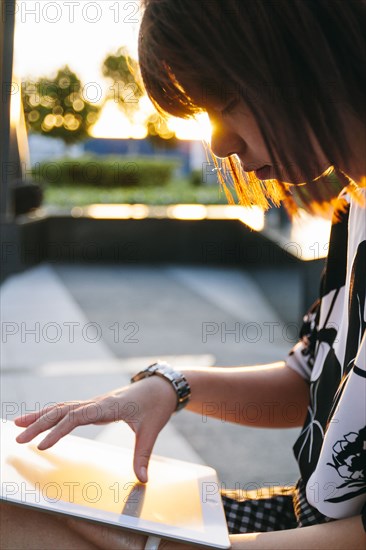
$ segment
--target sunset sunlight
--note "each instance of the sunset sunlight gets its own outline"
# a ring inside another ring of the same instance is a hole
[[[188,120],[176,118],[170,118],[168,124],[170,129],[175,132],[177,138],[183,140],[203,140],[207,143],[209,143],[211,139],[211,134],[212,130],[208,115],[204,113],[197,116],[196,119],[192,119]]]
[[[109,100],[105,104],[98,120],[90,131],[90,136],[97,138],[103,138],[126,139],[130,138],[139,139],[144,139],[147,135],[147,128],[142,124],[135,123],[133,125],[126,116],[113,100]]]
[[[139,99],[139,107],[136,111],[131,122],[113,100],[104,101],[111,89],[110,82],[102,76],[101,66],[105,56],[123,46],[127,47],[132,56],[137,57],[137,34],[141,15],[138,9],[134,14],[122,2],[118,11],[116,2],[106,0],[101,4],[90,3],[84,7],[77,2],[73,8],[67,2],[57,8],[56,3],[43,4],[31,1],[19,2],[16,17],[15,50],[15,73],[21,81],[29,80],[31,82],[41,76],[53,76],[60,67],[66,64],[81,77],[87,99],[102,106],[100,116],[89,132],[92,137],[122,139],[144,139],[147,135],[145,121],[155,110],[146,95]],[[171,117],[168,121],[168,127],[179,140],[203,140],[209,143],[211,135],[211,126],[207,115],[198,115],[197,120],[184,120]],[[47,44],[47,55],[45,55],[45,44]],[[98,40],[94,40],[97,32]],[[92,92],[93,98],[88,97]]]
[[[132,123],[126,116],[114,100],[108,100],[103,107],[99,119],[92,127],[90,131],[90,135],[95,138],[134,139],[144,139],[147,135],[147,130],[144,123],[149,114],[154,113],[154,109],[148,98],[145,95],[140,101],[139,110],[134,113]],[[211,137],[211,126],[207,114],[200,114],[195,119],[187,120],[171,117],[168,120],[168,126],[171,131],[175,133],[176,137],[181,140],[203,140],[209,144]]]

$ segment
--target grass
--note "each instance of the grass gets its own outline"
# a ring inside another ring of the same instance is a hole
[[[102,203],[112,204],[125,203],[133,204],[140,203],[151,205],[164,205],[180,203],[187,204],[227,204],[227,200],[218,183],[205,186],[194,186],[188,180],[180,179],[172,182],[162,187],[135,187],[115,189],[100,188],[96,186],[88,186],[79,187],[62,185],[58,187],[52,186],[44,188],[44,205],[48,206],[64,208],[71,208],[77,206],[85,206],[89,204]]]

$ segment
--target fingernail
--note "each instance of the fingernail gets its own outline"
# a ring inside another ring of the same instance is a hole
[[[147,471],[146,467],[141,467],[140,472],[140,477],[141,481],[145,483],[146,481],[147,483]]]

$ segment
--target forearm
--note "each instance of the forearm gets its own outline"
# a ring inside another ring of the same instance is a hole
[[[295,548],[298,550],[343,550],[347,548],[354,550],[363,550],[366,546],[366,534],[362,524],[361,515],[353,517],[329,522],[329,523],[288,530],[238,535],[231,535],[232,550],[292,550]]]
[[[192,394],[188,409],[198,414],[214,417],[226,421],[258,427],[268,427],[277,428],[302,426],[304,421],[309,401],[309,388],[306,382],[283,362],[249,367],[239,367],[182,369],[191,387]]]

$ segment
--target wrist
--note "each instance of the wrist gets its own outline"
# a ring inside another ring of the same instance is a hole
[[[146,390],[154,401],[158,403],[163,403],[168,406],[172,413],[176,411],[177,401],[176,393],[172,385],[168,381],[161,377],[157,376],[152,376],[141,380],[141,384],[146,384]]]
[[[178,411],[187,405],[191,395],[191,390],[188,381],[182,372],[175,370],[165,362],[158,362],[151,365],[134,375],[131,379],[131,383],[137,382],[147,378],[155,377],[161,378],[170,384],[176,395],[176,411]]]
[[[191,388],[191,396],[186,408],[191,412],[198,414],[203,414],[205,403],[210,402],[216,399],[214,393],[214,377],[212,377],[212,367],[187,367],[181,369]]]

